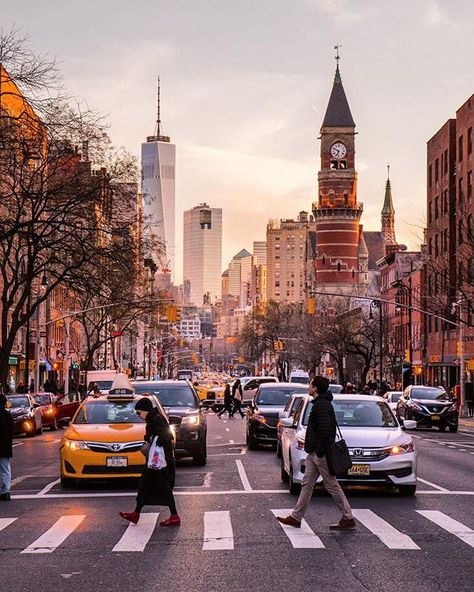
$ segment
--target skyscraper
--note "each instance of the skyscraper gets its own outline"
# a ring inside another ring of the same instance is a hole
[[[147,141],[142,144],[141,156],[142,190],[144,197],[144,204],[145,224],[149,229],[148,236],[155,240],[159,240],[163,247],[162,254],[156,248],[149,254],[158,266],[158,273],[165,274],[171,274],[172,281],[175,273],[174,257],[175,249],[175,175],[176,147],[171,142],[169,136],[162,135],[161,130],[160,107],[160,82],[158,78],[158,107],[155,134],[147,137]]]
[[[222,248],[222,209],[210,207],[204,203],[184,212],[183,259],[183,280],[190,283],[190,294],[189,299],[191,303],[197,306],[202,306],[205,302],[212,305],[221,295]]]

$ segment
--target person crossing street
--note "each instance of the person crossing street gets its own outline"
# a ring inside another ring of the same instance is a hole
[[[233,406],[232,417],[238,412],[243,420],[244,416],[246,415],[242,412],[241,407],[243,399],[243,393],[240,379],[236,379],[232,387],[232,398]]]
[[[7,409],[8,400],[5,395],[0,394],[0,479],[1,483],[0,488],[0,501],[10,501],[11,471],[10,460],[12,456],[12,448],[14,429],[14,422],[10,413]]]

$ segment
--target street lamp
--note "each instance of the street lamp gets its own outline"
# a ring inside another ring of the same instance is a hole
[[[382,303],[377,300],[373,300],[370,302],[369,315],[369,319],[373,319],[372,308],[379,309],[379,357],[379,381],[381,386],[383,375],[383,326],[382,307]]]
[[[38,304],[36,314],[37,321],[36,324],[35,349],[35,374],[34,383],[35,391],[39,392],[40,382],[40,330],[41,304]],[[48,278],[45,272],[42,277],[40,286],[40,290],[46,290],[48,286]]]
[[[407,370],[408,379],[405,379],[405,372],[402,371],[403,388],[412,383],[412,360],[413,356],[412,339],[412,285],[411,274],[408,277],[408,286],[400,282],[396,294],[397,299],[404,295],[408,303],[408,360],[404,360],[408,363]],[[403,332],[403,307],[401,307],[401,327],[402,333],[401,337],[402,343],[402,350],[404,345]]]

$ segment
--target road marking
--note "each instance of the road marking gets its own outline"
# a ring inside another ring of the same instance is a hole
[[[234,550],[234,541],[233,530],[230,515],[230,511],[209,511],[204,513],[204,540],[202,550]]]
[[[41,491],[36,494],[38,496],[42,496],[49,492],[54,486],[60,483],[60,479],[58,479],[54,481],[45,486]]]
[[[12,523],[17,520],[16,516],[15,518],[0,518],[0,531],[4,529]]]
[[[420,514],[466,543],[470,546],[474,548],[474,531],[463,524],[455,520],[442,512],[433,510],[415,510]]]
[[[435,484],[429,481],[423,479],[419,477],[417,477],[417,480],[424,484],[428,485],[441,492],[448,492],[449,490],[441,486]]]
[[[247,491],[252,491],[252,488],[249,481],[241,460],[235,460],[238,469],[239,475],[241,479],[244,490],[244,491],[249,492]]]
[[[20,476],[15,478],[11,481],[11,485],[14,486],[15,486],[28,478],[32,476],[30,475],[23,475],[25,476]]]
[[[459,449],[460,452],[466,452],[466,449]]]
[[[24,549],[21,553],[30,553],[34,554],[41,553],[51,553],[58,547],[71,535],[84,519],[86,515],[69,515],[67,516],[61,516],[51,528],[42,535],[28,547]]]
[[[228,427],[225,428],[226,432],[230,432],[230,428],[226,428]]]
[[[474,434],[470,432],[462,430],[459,430],[459,433],[462,433],[464,435],[468,435],[466,436],[473,437],[474,439]]]
[[[124,534],[112,550],[114,552],[143,552],[154,531],[159,514],[160,513],[141,513],[138,524],[129,524]]]
[[[229,442],[231,444],[235,444],[234,440],[230,439]]]
[[[388,548],[393,549],[418,550],[420,549],[412,539],[407,535],[400,532],[372,511],[368,509],[354,509],[353,511],[354,517],[358,519],[363,525],[380,539]]]
[[[13,449],[15,447],[21,446],[25,443],[21,442],[19,442],[12,445]]]
[[[285,533],[290,541],[293,547],[298,549],[305,548],[325,548],[324,544],[318,536],[312,531],[307,522],[303,519],[301,522],[301,526],[299,529],[279,523]],[[281,509],[279,510],[270,510],[276,516],[286,516],[292,513],[292,509]]]

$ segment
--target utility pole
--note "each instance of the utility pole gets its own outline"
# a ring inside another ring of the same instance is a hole
[[[64,320],[65,324],[65,348],[64,371],[64,393],[66,396],[69,392],[69,370],[70,348],[70,331],[71,317],[67,315]]]

